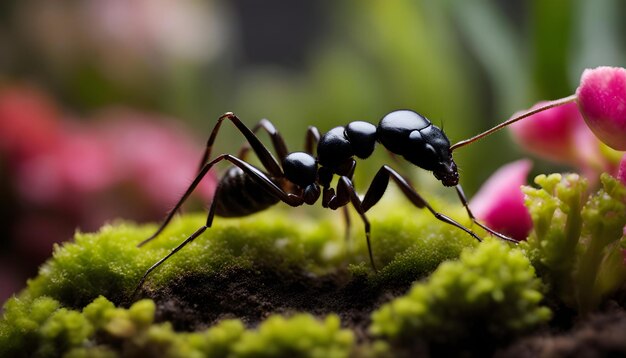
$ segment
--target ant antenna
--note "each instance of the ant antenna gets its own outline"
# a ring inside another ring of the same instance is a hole
[[[456,149],[464,146],[474,142],[499,130],[511,124],[530,116],[548,109],[562,105],[571,102],[578,100],[576,94],[556,100],[551,101],[542,106],[532,110],[526,112],[512,118],[490,129],[471,138],[457,142],[449,148],[452,151]]]

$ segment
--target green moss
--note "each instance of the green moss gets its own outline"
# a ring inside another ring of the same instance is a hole
[[[0,356],[56,356],[64,354],[71,357],[132,355],[180,357],[184,356],[213,357],[282,356],[338,357],[364,353],[365,346],[379,356],[389,352],[389,346],[382,341],[356,347],[353,332],[340,328],[339,317],[331,315],[320,321],[308,314],[295,314],[292,318],[274,317],[260,323],[256,330],[247,330],[241,320],[224,320],[201,332],[176,332],[170,322],[154,323],[156,305],[150,300],[137,301],[127,309],[117,307],[132,303],[130,295],[146,269],[166,254],[204,223],[205,215],[184,215],[174,220],[158,238],[141,248],[135,246],[155,230],[155,225],[141,226],[123,222],[105,226],[98,233],[77,233],[74,242],[55,247],[53,258],[43,265],[38,276],[29,282],[26,290],[6,304],[4,317],[0,322],[0,352]],[[296,272],[342,278],[337,281],[347,285],[358,280],[355,286],[370,293],[404,285],[429,274],[443,261],[458,257],[464,247],[476,246],[476,241],[460,230],[437,220],[428,212],[417,209],[404,201],[391,200],[378,206],[368,213],[372,223],[372,247],[380,272],[374,273],[370,268],[362,225],[358,216],[353,216],[350,241],[343,238],[343,227],[330,220],[308,221],[281,214],[278,210],[242,219],[218,219],[215,225],[150,275],[144,287],[151,292],[157,292],[179,277],[218,276],[231,268],[257,271],[282,272],[275,277],[285,278]],[[466,216],[459,204],[449,215],[462,222]],[[433,206],[443,208],[445,204],[432,200]]]
[[[524,255],[518,250],[511,250],[503,243],[493,240],[487,240],[476,249],[464,251],[459,261],[444,263],[432,274],[426,282],[415,284],[407,295],[396,299],[383,306],[372,315],[371,332],[376,335],[388,337],[398,341],[411,340],[418,336],[427,341],[440,342],[466,341],[488,337],[494,339],[505,337],[534,327],[550,318],[550,310],[539,305],[543,295],[539,292],[539,281],[535,278],[533,269]]]
[[[55,247],[53,257],[41,268],[39,276],[29,282],[28,288],[23,295],[30,299],[44,295],[52,297],[71,307],[82,307],[101,294],[119,303],[129,297],[144,271],[202,225],[205,219],[202,215],[189,215],[173,221],[160,237],[141,248],[137,248],[136,244],[147,237],[155,230],[154,226],[138,226],[128,223],[104,226],[98,233],[77,233],[74,242]],[[209,274],[227,267],[265,267],[271,270],[285,270],[294,266],[320,273],[330,270],[345,258],[343,240],[337,237],[333,226],[327,221],[315,226],[305,223],[295,227],[287,217],[272,214],[263,214],[250,219],[236,220],[222,220],[164,264],[149,277],[146,286],[156,287],[187,273]]]
[[[374,278],[376,285],[399,281],[408,283],[431,272],[441,261],[458,257],[463,247],[474,245],[476,241],[458,229],[437,220],[429,213],[402,202],[390,201],[369,213],[372,223],[372,249],[381,272],[372,276],[362,224],[357,215],[353,217],[350,241],[345,240],[340,226],[331,220],[308,221],[281,214],[278,210],[242,219],[218,219],[211,228],[177,254],[173,256],[150,275],[144,287],[155,290],[174,279],[186,275],[211,275],[229,268],[258,269],[285,272],[295,269],[312,272],[317,275],[335,273],[344,269],[346,264],[353,264],[353,272],[360,271]],[[25,299],[47,296],[57,299],[65,306],[81,308],[101,294],[116,303],[127,302],[145,270],[169,252],[205,222],[205,215],[184,215],[173,221],[159,237],[141,248],[135,246],[155,230],[154,225],[140,226],[124,222],[104,226],[98,233],[76,233],[74,242],[55,247],[53,258],[43,265],[38,276],[28,282],[28,289],[20,296]],[[463,218],[462,208],[459,204],[456,213]]]
[[[266,320],[257,330],[244,332],[240,341],[234,345],[234,355],[238,357],[305,357],[330,358],[347,357],[354,343],[354,337],[351,331],[341,329],[339,318],[334,315],[329,316],[321,323],[311,316],[306,314],[300,314],[287,319],[280,316],[273,316]]]
[[[138,301],[128,309],[115,308],[113,304],[100,296],[81,312],[60,308],[58,302],[48,298],[42,298],[32,301],[30,305],[13,298],[6,307],[6,315],[1,327],[3,333],[0,337],[0,352],[3,357],[55,357],[64,355],[71,357],[149,356],[156,357],[348,357],[354,346],[354,337],[351,331],[340,328],[338,316],[331,315],[320,321],[307,314],[301,314],[288,318],[277,316],[270,317],[255,330],[246,330],[240,320],[225,320],[202,332],[176,333],[169,323],[153,324],[155,308],[151,300]],[[30,322],[23,322],[25,312],[33,315]]]
[[[624,264],[622,251],[626,243],[623,230],[626,224],[626,189],[615,179],[606,174],[601,177],[602,189],[591,195],[586,192],[587,185],[586,180],[575,174],[564,175],[554,174],[549,176],[541,175],[534,180],[541,188],[524,188],[529,209],[534,222],[534,228],[527,241],[522,247],[530,258],[538,273],[549,286],[551,294],[559,298],[562,302],[584,314],[596,308],[603,300],[623,285],[626,280],[626,268]]]
[[[21,353],[26,347],[38,347],[40,342],[39,330],[42,326],[53,314],[61,306],[58,302],[48,297],[40,297],[32,301],[15,298],[8,300],[4,307],[4,316],[0,323],[0,356],[7,357],[14,355],[21,356],[28,356],[27,352]]]

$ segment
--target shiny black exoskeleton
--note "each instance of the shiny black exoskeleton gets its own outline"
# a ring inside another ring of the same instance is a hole
[[[390,113],[383,117],[377,127],[367,122],[351,122],[345,127],[335,127],[322,137],[318,145],[318,162],[323,167],[327,167],[339,175],[344,175],[341,170],[350,164],[345,163],[355,156],[361,159],[365,159],[373,153],[376,142],[380,142],[388,151],[402,156],[409,162],[433,173],[446,186],[454,186],[458,184],[458,171],[450,150],[450,142],[442,130],[418,113],[408,110],[399,110]]]
[[[281,201],[291,206],[312,205],[321,198],[322,206],[330,209],[345,208],[350,202],[360,216],[364,224],[371,265],[376,269],[370,243],[370,223],[365,213],[382,198],[390,180],[394,181],[405,195],[416,207],[428,209],[437,219],[457,227],[479,240],[474,232],[431,207],[400,174],[387,165],[382,166],[374,177],[362,200],[356,192],[352,180],[356,164],[355,158],[367,159],[373,152],[378,142],[389,151],[404,158],[409,162],[433,173],[445,186],[454,186],[471,220],[494,235],[510,241],[515,241],[496,232],[476,221],[468,206],[462,188],[458,185],[459,177],[448,139],[442,130],[418,113],[408,110],[398,110],[385,115],[377,126],[367,122],[357,121],[330,130],[322,136],[315,127],[309,127],[306,134],[305,152],[289,152],[283,139],[270,121],[262,120],[250,130],[232,113],[227,113],[220,117],[209,138],[198,175],[155,233],[138,245],[143,245],[159,235],[194,189],[214,165],[227,160],[233,165],[220,180],[210,207],[206,223],[168,254],[147,270],[137,287],[136,293],[153,270],[211,226],[214,216],[231,217],[245,216],[265,209]],[[246,139],[246,143],[237,156],[229,154],[222,154],[210,160],[213,144],[223,120],[231,121]],[[278,161],[254,134],[261,129],[268,133],[277,155]],[[250,148],[257,155],[265,170],[258,169],[244,160]],[[338,179],[335,189],[330,184],[336,175]],[[315,146],[317,154],[312,153]]]

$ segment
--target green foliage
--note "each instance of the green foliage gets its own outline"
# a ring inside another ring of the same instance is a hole
[[[534,179],[541,189],[525,187],[524,191],[527,197],[527,202],[535,227],[522,247],[536,268],[539,276],[549,285],[551,293],[560,298],[562,302],[584,314],[589,312],[598,306],[604,298],[617,290],[626,280],[626,268],[623,262],[623,251],[626,241],[623,231],[626,224],[626,189],[615,179],[606,174],[601,177],[602,187],[597,193],[588,196],[586,192],[587,185],[586,180],[575,174],[564,175],[554,174],[549,176],[541,175]]]
[[[539,305],[543,295],[539,292],[539,280],[535,279],[534,271],[527,258],[518,250],[509,249],[504,243],[489,239],[474,250],[467,250],[463,252],[459,261],[442,263],[426,282],[415,284],[408,294],[392,301],[373,313],[371,332],[376,335],[389,337],[397,341],[412,340],[419,336],[427,341],[440,342],[467,341],[471,339],[480,339],[487,336],[491,339],[503,338],[534,327],[550,318],[551,314],[549,309]]]
[[[309,314],[299,314],[287,319],[280,316],[274,316],[269,318],[260,326],[258,330],[245,332],[238,343],[234,347],[235,356],[240,357],[309,357],[324,358],[347,357],[352,348],[354,341],[354,337],[351,331],[341,329],[339,317],[333,315],[329,316],[321,323]]]
[[[38,298],[29,304],[14,298],[6,306],[5,318],[0,324],[0,355],[4,357],[54,357],[58,356],[83,357],[145,356],[156,357],[322,357],[348,357],[353,348],[354,338],[352,332],[340,328],[339,317],[330,315],[322,322],[307,314],[301,314],[288,318],[277,316],[270,317],[255,330],[246,330],[240,320],[225,320],[202,332],[176,333],[169,323],[153,324],[155,309],[154,301],[148,300],[138,301],[127,309],[117,308],[103,297],[99,297],[80,312],[59,307],[59,303],[49,298]]]

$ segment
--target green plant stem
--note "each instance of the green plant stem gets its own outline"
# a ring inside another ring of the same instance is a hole
[[[582,229],[583,222],[581,213],[582,207],[581,195],[573,195],[567,202],[569,209],[565,226],[565,239],[562,250],[562,257],[566,257],[571,258],[575,257],[577,245],[578,245]],[[557,269],[558,271],[556,277],[571,277],[570,275],[574,266],[574,260],[563,260],[563,265]],[[568,292],[572,292],[572,279],[565,279],[557,283],[559,284],[556,288],[561,296]]]
[[[581,258],[578,274],[578,305],[579,311],[583,316],[589,313],[597,305],[598,297],[594,294],[599,266],[602,260],[602,254],[604,246],[603,240],[596,237],[592,237],[586,251]]]

